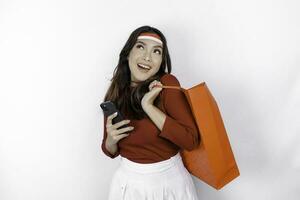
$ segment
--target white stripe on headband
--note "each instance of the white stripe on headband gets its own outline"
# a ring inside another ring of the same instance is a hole
[[[161,40],[155,37],[151,36],[147,36],[143,35],[145,36],[138,36],[137,40],[138,39],[149,39],[157,42],[161,44],[163,44]]]

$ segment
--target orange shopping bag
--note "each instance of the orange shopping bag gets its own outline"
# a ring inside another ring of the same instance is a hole
[[[184,94],[189,104],[199,131],[201,141],[198,147],[191,151],[184,150],[180,152],[185,166],[189,172],[211,186],[218,190],[240,175],[230,144],[217,103],[209,90],[205,82],[203,82],[189,89],[185,89],[181,87],[173,86],[162,86],[162,88],[171,89],[180,89]]]

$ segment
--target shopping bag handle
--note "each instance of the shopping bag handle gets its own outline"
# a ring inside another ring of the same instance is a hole
[[[192,88],[186,89],[182,87],[178,86],[172,86],[162,85],[164,86],[157,85],[157,87],[159,87],[169,89],[177,89],[182,91],[186,93],[189,89],[190,90],[195,87],[202,86],[208,87],[206,86],[206,82],[202,82],[198,84],[192,87]]]
[[[177,86],[167,86],[163,85],[165,86],[159,86],[158,84],[158,87],[164,88],[169,89],[167,88],[172,89],[177,89],[182,91],[186,90],[184,88]]]

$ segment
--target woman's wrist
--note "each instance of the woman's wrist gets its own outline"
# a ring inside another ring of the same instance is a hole
[[[106,139],[105,145],[106,149],[113,155],[117,152],[118,148],[117,144],[113,144],[109,143]]]

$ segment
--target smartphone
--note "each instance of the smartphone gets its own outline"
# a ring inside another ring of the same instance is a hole
[[[106,101],[102,103],[101,102],[100,106],[103,111],[104,115],[107,117],[112,114],[117,112],[117,116],[112,119],[112,124],[118,123],[119,122],[123,120],[124,120],[124,118],[120,111],[118,110],[113,102],[109,101]],[[126,124],[118,128],[119,129],[126,127],[128,127],[128,124]]]

